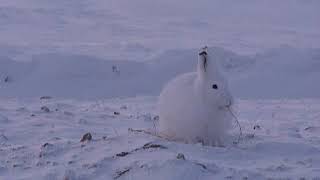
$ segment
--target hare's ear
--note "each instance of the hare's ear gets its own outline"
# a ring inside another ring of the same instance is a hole
[[[206,72],[207,66],[208,55],[207,51],[207,47],[204,48],[203,47],[199,53],[198,62],[198,67],[201,72]]]

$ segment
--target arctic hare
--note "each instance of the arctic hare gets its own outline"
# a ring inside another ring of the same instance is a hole
[[[227,84],[225,80],[219,71],[216,60],[209,54],[206,47],[199,51],[198,60],[197,71],[181,75],[175,78],[168,83],[160,94],[158,107],[159,109],[160,118],[159,122],[160,134],[172,140],[180,140],[193,143],[200,142],[206,145],[218,146],[222,146],[222,139],[230,123],[230,117],[228,109],[232,105],[233,101],[232,97],[229,92]]]

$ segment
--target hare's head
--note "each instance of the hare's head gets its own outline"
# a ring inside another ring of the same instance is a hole
[[[232,97],[229,91],[226,80],[223,77],[219,70],[218,64],[213,56],[208,53],[208,48],[206,47],[200,50],[198,57],[198,76],[199,84],[201,91],[201,95],[208,104],[212,104],[216,105],[220,108],[228,107],[232,105],[233,101]]]

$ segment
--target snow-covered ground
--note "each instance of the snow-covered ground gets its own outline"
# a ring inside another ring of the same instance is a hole
[[[97,179],[237,179],[320,179],[320,128],[319,124],[320,112],[320,101],[308,99],[300,100],[237,100],[236,113],[244,129],[242,139],[239,144],[232,144],[237,140],[238,132],[236,128],[223,148],[173,142],[140,132],[133,132],[127,129],[154,131],[157,124],[156,103],[157,98],[149,97],[91,101],[84,101],[60,99],[30,99],[26,100],[6,99],[1,99],[0,110],[0,177],[5,180],[14,179],[74,179],[78,180]],[[89,131],[92,136],[92,140],[88,142],[80,142],[83,135]],[[48,107],[50,112],[41,111],[42,106]],[[176,159],[179,153],[183,154],[185,159]]]
[[[318,81],[320,74],[320,0],[244,0],[240,1],[226,0],[163,0],[159,1],[141,0],[27,0],[1,0],[0,5],[0,179],[9,180],[40,180],[137,179],[302,179],[320,179],[320,85]],[[219,63],[230,84],[230,89],[236,100],[235,113],[244,130],[240,144],[234,144],[238,137],[239,132],[235,123],[225,148],[173,142],[140,131],[157,132],[157,98],[164,84],[176,75],[195,70],[198,48],[208,45]],[[80,142],[83,135],[90,132],[93,138],[88,142]]]

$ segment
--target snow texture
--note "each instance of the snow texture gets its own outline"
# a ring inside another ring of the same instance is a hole
[[[243,127],[243,137],[238,145],[234,145],[233,141],[237,139],[238,132],[235,128],[229,140],[225,142],[225,147],[204,146],[200,143],[195,145],[171,141],[141,132],[128,131],[128,127],[134,130],[149,129],[150,133],[155,131],[154,125],[157,114],[156,108],[157,98],[151,97],[141,97],[137,98],[100,100],[96,101],[85,101],[61,99],[40,100],[36,99],[19,100],[13,99],[0,99],[0,114],[10,120],[6,123],[1,123],[0,132],[0,179],[11,180],[24,179],[41,180],[62,179],[66,177],[77,180],[98,179],[145,179],[184,179],[188,180],[199,179],[256,179],[260,180],[271,179],[306,179],[319,178],[320,162],[320,129],[319,125],[320,111],[320,101],[308,99],[292,100],[239,100],[235,103],[238,107],[236,113]],[[91,141],[79,142],[88,131],[93,136]],[[41,106],[46,106],[51,110],[49,113],[41,111]],[[178,158],[178,154],[184,154],[185,160]],[[119,116],[113,113],[119,111]]]

